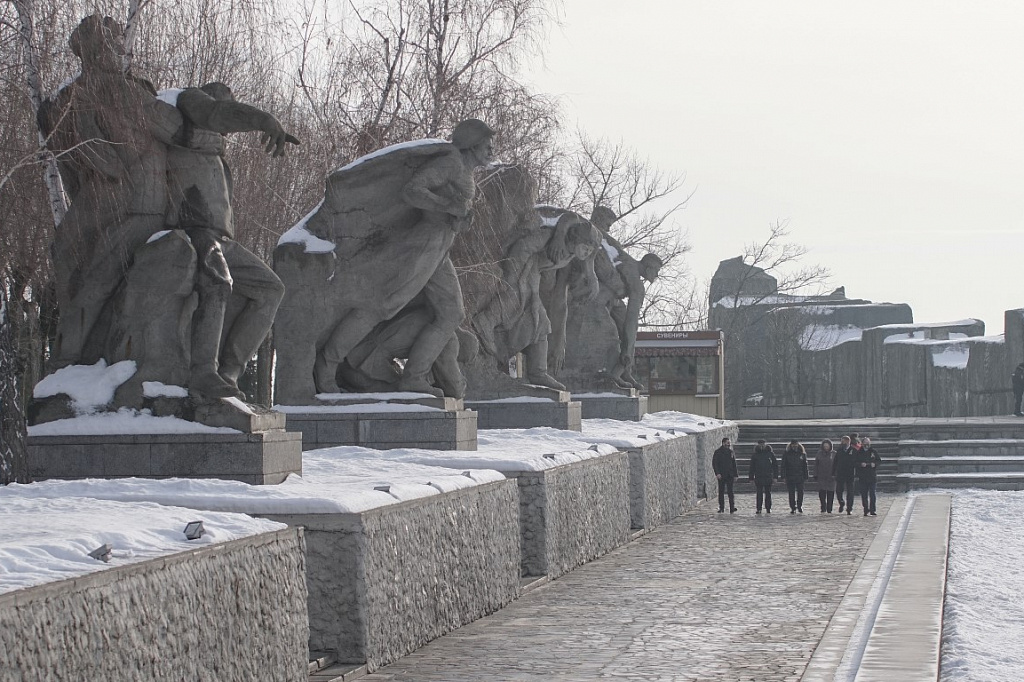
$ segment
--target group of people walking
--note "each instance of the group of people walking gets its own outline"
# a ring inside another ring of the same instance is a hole
[[[869,437],[861,438],[856,433],[842,437],[838,449],[829,438],[822,441],[818,452],[810,465],[805,447],[796,440],[791,441],[779,461],[772,447],[762,439],[758,440],[750,459],[749,478],[756,485],[756,513],[761,515],[762,509],[770,515],[772,508],[772,485],[775,480],[786,481],[789,498],[790,514],[803,513],[804,484],[809,478],[813,465],[813,478],[817,483],[821,513],[833,513],[834,500],[838,499],[840,513],[853,514],[855,482],[859,483],[860,495],[864,516],[876,516],[876,492],[877,470],[881,460]],[[730,514],[737,511],[734,500],[734,482],[739,476],[735,452],[729,438],[724,438],[712,457],[712,465],[718,484],[719,513],[725,512],[725,501],[728,496]]]

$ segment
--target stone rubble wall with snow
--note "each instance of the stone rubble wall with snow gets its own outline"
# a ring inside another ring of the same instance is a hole
[[[270,515],[273,520],[305,527],[311,650],[335,651],[340,662],[365,663],[372,671],[467,623],[500,609],[518,596],[520,588],[519,490],[514,480],[506,479],[466,489],[376,508],[357,514]]]
[[[522,539],[522,575],[557,577],[630,541],[630,478],[629,455],[623,451],[537,472],[522,472],[515,475],[519,483]]]
[[[302,532],[291,528],[237,540],[0,595],[0,650],[5,652],[0,679],[70,681],[100,679],[114,682],[247,679],[299,680],[308,676],[305,565]]]

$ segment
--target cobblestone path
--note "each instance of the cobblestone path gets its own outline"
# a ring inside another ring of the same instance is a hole
[[[737,497],[739,513],[719,515],[713,503],[701,507],[607,555],[529,593],[496,614],[467,625],[367,677],[363,681],[485,681],[623,679],[653,681],[704,680],[797,681],[892,502],[889,494],[878,498],[878,517],[863,517],[856,504],[855,515],[819,515],[816,494],[808,495],[807,514],[789,515],[784,489],[771,516],[752,514],[753,496]]]

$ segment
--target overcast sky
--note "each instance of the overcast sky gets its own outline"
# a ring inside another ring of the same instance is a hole
[[[593,135],[623,140],[662,169],[687,173],[685,192],[696,190],[678,222],[691,234],[691,267],[699,277],[710,277],[720,260],[741,254],[743,244],[763,238],[771,221],[788,220],[792,239],[809,247],[808,261],[829,265],[835,286],[846,285],[847,296],[911,304],[917,321],[948,321],[972,316],[985,320],[988,335],[1003,332],[1002,310],[1024,305],[1024,3],[996,1],[890,0],[883,1],[763,0],[563,0],[563,27],[551,30],[545,60],[530,70],[536,89],[564,96],[568,118]]]

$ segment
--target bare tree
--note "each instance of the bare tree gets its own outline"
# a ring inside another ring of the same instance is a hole
[[[670,323],[679,316],[678,306],[690,297],[692,279],[683,258],[690,249],[686,233],[672,220],[685,206],[691,195],[682,193],[686,175],[661,171],[623,143],[593,138],[578,130],[574,147],[566,164],[568,183],[564,197],[555,197],[551,203],[558,203],[587,216],[599,205],[609,209],[619,218],[611,227],[612,236],[638,258],[646,252],[656,253],[664,263],[657,281],[648,286],[640,319],[642,325]]]

